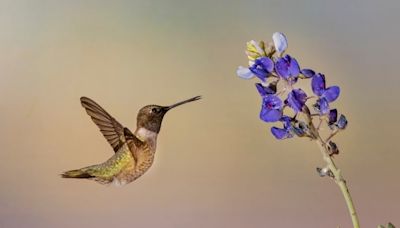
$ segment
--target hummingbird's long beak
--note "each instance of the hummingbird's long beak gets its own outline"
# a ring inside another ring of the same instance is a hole
[[[169,106],[166,106],[165,109],[167,111],[171,109],[186,103],[192,102],[197,100],[201,99],[201,96],[197,96],[192,98],[191,98],[177,103]]]

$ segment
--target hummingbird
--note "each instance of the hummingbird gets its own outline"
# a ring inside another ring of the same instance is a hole
[[[67,171],[60,175],[64,178],[76,178],[91,179],[102,184],[106,184],[125,185],[135,180],[144,174],[151,166],[154,160],[154,156],[156,151],[157,137],[160,131],[162,121],[165,114],[170,110],[178,106],[201,99],[200,95],[192,98],[179,102],[169,106],[151,105],[147,105],[140,109],[137,115],[137,128],[133,133],[127,128],[122,125],[98,104],[90,98],[84,97],[80,98],[81,104],[84,108],[95,124],[99,127],[100,131],[114,150],[114,155],[106,161],[100,164],[93,165],[78,169]]]

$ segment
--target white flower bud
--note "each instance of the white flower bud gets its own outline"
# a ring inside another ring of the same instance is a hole
[[[282,53],[287,49],[288,45],[287,40],[284,34],[279,32],[275,32],[272,37],[276,51],[280,53]]]

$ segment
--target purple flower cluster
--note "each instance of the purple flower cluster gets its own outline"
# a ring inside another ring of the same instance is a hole
[[[281,122],[283,126],[282,128],[274,126],[271,129],[272,134],[278,139],[290,138],[296,135],[300,137],[306,136],[311,138],[316,137],[309,130],[311,122],[300,118],[302,114],[309,118],[317,117],[321,122],[325,120],[332,131],[333,130],[344,129],[348,123],[343,114],[338,118],[338,114],[336,109],[331,109],[331,103],[339,98],[340,90],[339,86],[326,86],[325,76],[310,69],[302,69],[296,59],[288,54],[284,54],[288,46],[287,40],[284,34],[280,33],[273,33],[273,44],[265,48],[264,42],[259,42],[251,41],[247,43],[247,48],[246,52],[249,59],[249,67],[240,66],[237,71],[238,76],[244,79],[258,78],[260,82],[256,83],[256,88],[262,98],[260,115],[260,119],[266,122]],[[300,80],[307,80],[310,79],[311,88],[313,95],[309,97],[304,90],[300,88],[296,88],[296,83]],[[308,106],[313,107],[314,113],[311,113]],[[292,111],[285,111],[290,108]],[[292,113],[292,117],[288,113]]]

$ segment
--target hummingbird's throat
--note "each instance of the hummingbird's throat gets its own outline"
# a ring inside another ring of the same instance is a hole
[[[155,132],[147,129],[143,127],[140,127],[135,133],[135,135],[141,139],[141,140],[146,141],[150,140],[154,140],[156,139],[158,134]]]

